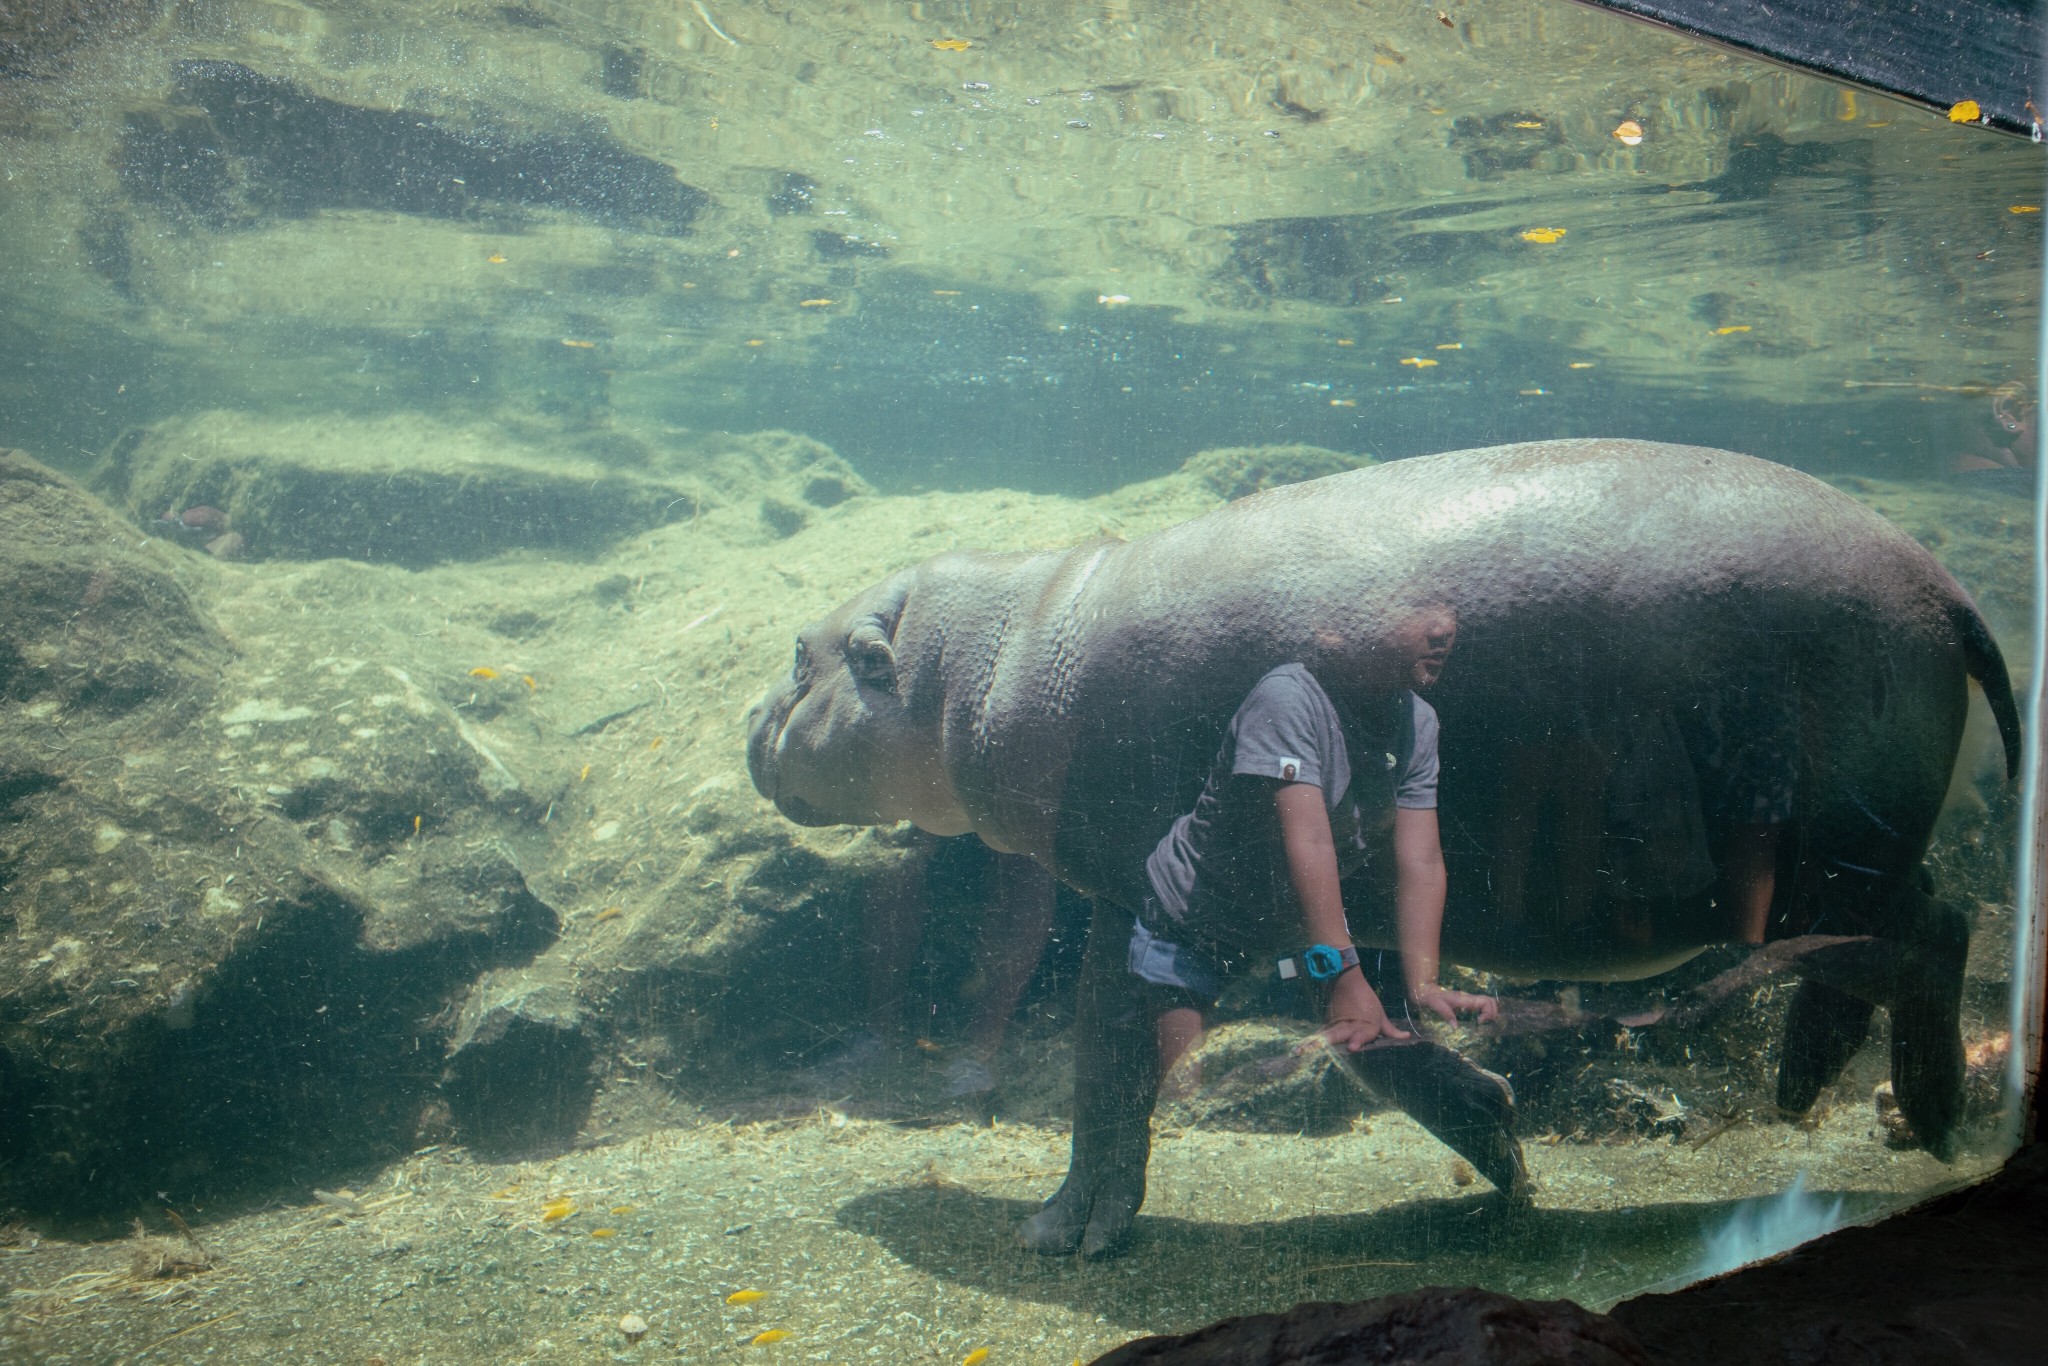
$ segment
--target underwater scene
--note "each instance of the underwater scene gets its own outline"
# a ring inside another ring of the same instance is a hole
[[[74,0],[0,10],[0,1360],[51,1362],[919,1361],[1060,1366],[1229,1316],[1455,1284],[1602,1308],[1720,1272],[1983,1177],[2018,1139],[2021,783],[2031,671],[2044,154],[2025,140],[1559,0],[1011,0]]]

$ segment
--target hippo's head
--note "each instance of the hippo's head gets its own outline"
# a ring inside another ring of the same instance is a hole
[[[886,824],[908,819],[935,834],[959,834],[971,828],[940,759],[940,698],[920,695],[916,651],[900,652],[898,644],[916,633],[911,618],[917,570],[913,568],[867,590],[798,633],[792,667],[749,711],[748,767],[755,786],[789,819],[803,825]]]

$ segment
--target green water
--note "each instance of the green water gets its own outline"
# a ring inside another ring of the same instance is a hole
[[[1066,1361],[1223,1315],[1463,1281],[1600,1305],[1686,1276],[1736,1201],[1807,1181],[1864,1219],[1986,1170],[2002,1156],[2018,799],[1979,701],[1928,861],[1943,894],[1974,919],[1962,1020],[1973,1063],[1959,1160],[1888,1144],[1871,1093],[1886,1075],[1883,1025],[1802,1125],[1776,1115],[1772,1086],[1790,979],[1766,979],[1697,1028],[1600,1031],[1742,962],[1728,946],[1643,984],[1462,979],[1578,1023],[1457,1043],[1515,1082],[1537,1210],[1505,1222],[1447,1148],[1330,1074],[1230,1090],[1230,1068],[1276,1057],[1312,1027],[1271,994],[1229,999],[1204,1088],[1161,1107],[1151,1193],[1129,1253],[1099,1266],[1029,1256],[1010,1237],[1064,1171],[1082,902],[1058,892],[1043,952],[1010,989],[985,935],[1001,876],[972,842],[789,824],[748,785],[741,711],[787,664],[795,629],[882,576],[947,548],[1040,548],[1172,526],[1263,483],[1493,442],[1602,434],[1726,447],[1826,476],[1926,544],[1975,597],[2021,684],[2031,641],[2032,452],[2011,429],[2038,370],[2043,161],[2037,146],[1549,0],[1408,4],[923,4],[606,0],[460,5],[198,0],[106,7],[0,36],[0,442],[79,483],[11,502],[0,637],[0,1057],[1,1354],[20,1360],[650,1360],[684,1354]],[[901,1034],[866,1071],[844,1053],[878,1019]],[[893,886],[916,912],[884,936],[871,908]],[[969,1061],[995,1089],[948,1094]]]

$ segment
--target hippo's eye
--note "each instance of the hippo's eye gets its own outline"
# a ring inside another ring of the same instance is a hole
[[[809,652],[805,643],[799,640],[795,647],[792,669],[792,675],[799,678],[806,672],[809,662]]]

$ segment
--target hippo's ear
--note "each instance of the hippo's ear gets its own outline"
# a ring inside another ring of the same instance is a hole
[[[896,688],[896,663],[892,647],[879,620],[871,617],[859,622],[849,631],[845,651],[849,669],[857,680],[866,685],[883,691],[894,692]]]

